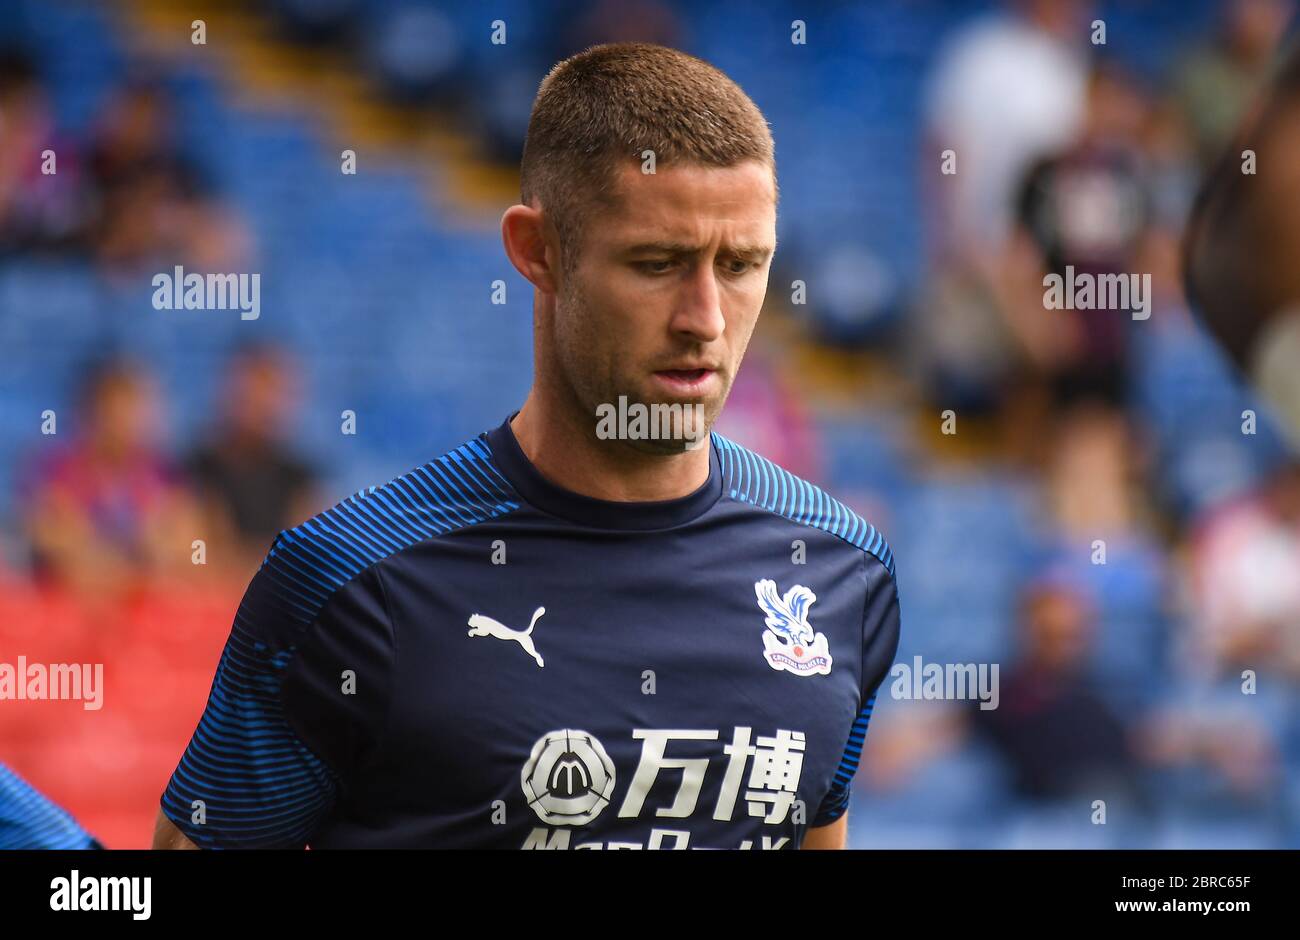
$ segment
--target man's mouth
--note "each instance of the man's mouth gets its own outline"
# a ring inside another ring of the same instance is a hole
[[[654,375],[662,384],[679,393],[695,393],[703,390],[711,384],[716,373],[713,369],[703,368],[697,369],[676,369],[655,371]]]

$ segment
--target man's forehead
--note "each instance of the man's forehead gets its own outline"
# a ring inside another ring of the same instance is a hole
[[[721,167],[690,163],[659,166],[652,172],[645,171],[643,164],[632,161],[622,162],[616,167],[610,189],[612,194],[624,200],[656,200],[689,199],[696,202],[761,204],[765,201],[775,203],[773,175],[770,167],[758,161],[748,160],[731,166]]]
[[[756,161],[748,161],[731,167],[684,165],[658,168],[655,173],[643,173],[639,164],[630,163],[618,166],[614,182],[597,216],[612,231],[633,230],[647,240],[687,238],[696,224],[723,221],[750,234],[748,241],[770,242],[774,234],[775,198],[770,168]]]

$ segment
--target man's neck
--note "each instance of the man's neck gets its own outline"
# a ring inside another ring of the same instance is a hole
[[[609,501],[658,501],[686,497],[708,482],[710,468],[710,445],[670,455],[658,455],[641,452],[620,441],[601,441],[564,410],[546,403],[534,387],[510,426],[523,452],[538,471],[553,483],[578,494]],[[595,414],[590,419],[594,427]]]

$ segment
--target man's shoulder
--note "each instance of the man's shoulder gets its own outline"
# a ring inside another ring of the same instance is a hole
[[[299,524],[278,532],[251,583],[243,607],[272,605],[298,623],[310,623],[333,596],[384,559],[427,540],[497,518],[519,509],[522,503],[496,465],[482,434],[382,484],[363,488]]]
[[[718,454],[723,480],[724,495],[799,525],[809,526],[832,534],[878,561],[893,578],[895,571],[893,553],[884,535],[871,523],[820,487],[794,474],[759,454],[713,431],[711,437]]]

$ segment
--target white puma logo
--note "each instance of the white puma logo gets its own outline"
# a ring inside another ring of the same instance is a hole
[[[533,642],[531,634],[538,619],[545,614],[545,607],[538,607],[534,613],[528,629],[521,631],[512,629],[492,618],[476,613],[470,616],[468,624],[471,628],[468,633],[469,637],[490,635],[505,640],[517,641],[531,657],[535,659],[539,667],[544,667],[544,663]]]

